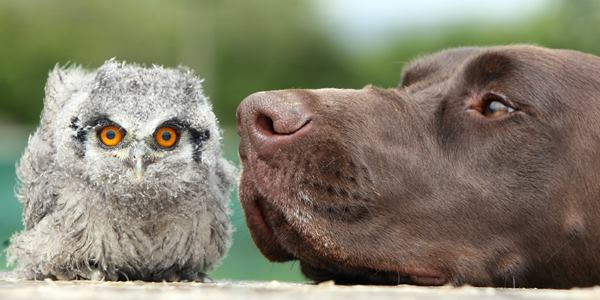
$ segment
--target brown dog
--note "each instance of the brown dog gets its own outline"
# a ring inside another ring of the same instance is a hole
[[[464,284],[484,286],[552,287],[559,288],[600,284],[600,58],[570,50],[553,50],[530,46],[487,47],[446,50],[417,60],[404,69],[401,86],[389,89],[368,86],[360,90],[331,89],[258,92],[248,97],[238,107],[238,132],[241,137],[240,154],[243,170],[240,186],[240,197],[253,238],[264,255],[272,261],[299,260],[304,274],[315,281],[334,280],[339,283],[386,284],[410,283],[423,285]]]

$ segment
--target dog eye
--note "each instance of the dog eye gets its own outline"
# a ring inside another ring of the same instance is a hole
[[[509,114],[515,111],[516,110],[512,107],[500,101],[493,100],[486,103],[484,108],[482,112],[483,115],[489,118],[498,118]]]
[[[482,96],[476,97],[471,98],[467,103],[467,111],[468,111],[481,117],[481,116],[487,119],[498,119],[509,115],[519,110],[512,105],[511,105],[505,96],[498,94],[490,92]]]

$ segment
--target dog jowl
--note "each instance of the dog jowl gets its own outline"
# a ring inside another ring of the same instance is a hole
[[[418,59],[404,69],[400,86],[388,89],[369,86],[359,90],[335,89],[267,91],[250,95],[240,104],[237,113],[241,142],[239,151],[243,167],[240,185],[240,197],[253,238],[264,255],[272,261],[299,260],[304,274],[315,281],[333,280],[345,284],[393,284],[406,283],[423,285],[466,284],[482,286],[552,287],[559,288],[600,284],[600,114],[600,57],[567,50],[554,50],[530,46],[508,46],[504,47],[451,49]]]

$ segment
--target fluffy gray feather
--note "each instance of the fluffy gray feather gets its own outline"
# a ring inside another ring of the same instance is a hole
[[[20,276],[32,279],[50,278],[63,280],[80,279],[131,280],[203,280],[205,273],[213,269],[228,250],[231,231],[228,215],[228,199],[234,180],[235,169],[221,155],[219,125],[209,102],[203,94],[200,80],[187,68],[169,69],[158,66],[146,67],[109,60],[96,70],[89,71],[77,66],[55,68],[49,73],[40,125],[30,139],[17,168],[19,181],[18,196],[23,205],[24,231],[14,235],[7,251],[9,262]],[[123,138],[117,146],[107,147],[101,140],[101,129],[109,125],[118,127]],[[175,146],[165,148],[157,144],[157,128],[171,127],[178,137]]]

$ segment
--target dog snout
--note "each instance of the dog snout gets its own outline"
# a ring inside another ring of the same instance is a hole
[[[311,131],[312,114],[307,107],[306,99],[300,96],[288,93],[274,91],[272,92],[261,92],[253,94],[244,99],[238,108],[237,113],[237,121],[238,131],[244,149],[240,149],[240,155],[244,156],[243,150],[247,150],[251,149],[262,156],[270,155],[285,146],[297,143],[300,139]]]

